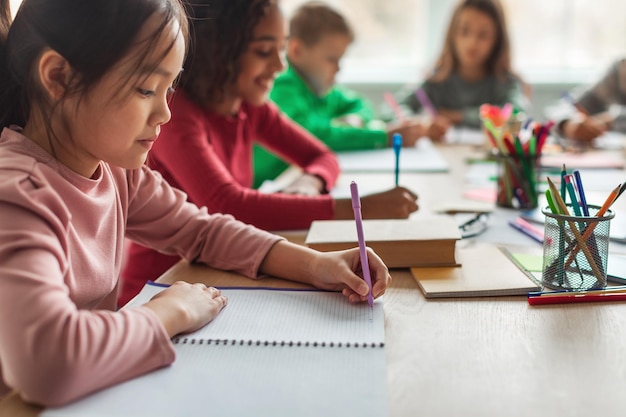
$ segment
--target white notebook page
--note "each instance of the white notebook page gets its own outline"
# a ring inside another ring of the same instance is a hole
[[[225,417],[268,417],[291,416],[305,417],[336,416],[383,417],[388,414],[386,387],[385,348],[364,349],[320,347],[192,345],[176,345],[177,359],[174,364],[91,395],[68,406],[44,411],[43,417],[169,417],[173,416],[196,417],[216,416]]]
[[[333,292],[256,289],[223,289],[222,294],[228,297],[228,304],[213,321],[194,333],[181,336],[177,339],[192,340],[242,342],[277,344],[318,344],[375,346],[384,345],[384,319],[382,298],[376,299],[372,310],[367,303],[352,304],[340,293]],[[143,304],[164,287],[148,284],[144,288],[139,296],[132,300],[130,305]]]
[[[199,331],[187,336],[186,342],[174,345],[177,355],[174,364],[93,394],[64,407],[44,410],[43,417],[118,417],[122,416],[145,417],[167,417],[171,416],[202,417],[209,415],[224,417],[266,417],[287,416],[312,417],[332,415],[370,417],[387,416],[386,371],[385,349],[381,347],[367,348],[348,346],[346,341],[382,345],[384,337],[382,299],[376,300],[372,311],[366,303],[356,305],[348,303],[341,294],[315,291],[239,290],[222,290],[229,298],[229,303],[216,320]],[[318,341],[318,345],[232,344],[199,342],[210,338],[236,340],[258,338],[266,340],[291,339]],[[124,308],[142,304],[165,287],[147,284],[140,294]],[[338,344],[321,346],[319,340],[334,341]]]

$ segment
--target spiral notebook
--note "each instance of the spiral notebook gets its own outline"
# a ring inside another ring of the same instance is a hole
[[[376,299],[373,310],[366,304],[351,304],[339,293],[308,290],[250,289],[223,289],[222,293],[229,298],[229,303],[211,323],[196,332],[173,339],[177,357],[173,365],[96,393],[66,407],[46,410],[43,416],[161,416],[182,415],[191,417],[207,415],[209,408],[212,414],[223,416],[266,416],[289,415],[308,416],[333,415],[386,416],[387,412],[383,309],[381,299]],[[142,304],[164,288],[150,282],[126,308]]]
[[[229,300],[228,305],[212,322],[195,332],[174,339],[174,343],[241,344],[255,345],[262,344],[298,346],[333,346],[384,347],[384,320],[381,300],[376,300],[373,310],[366,303],[350,304],[341,293],[310,290],[276,289],[264,288],[228,288],[220,290]],[[161,284],[149,283],[137,298],[132,300],[132,305],[142,305],[164,288]]]

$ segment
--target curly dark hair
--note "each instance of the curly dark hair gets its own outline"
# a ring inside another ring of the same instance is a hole
[[[226,86],[235,81],[240,71],[239,62],[241,57],[246,50],[252,38],[254,29],[261,18],[267,14],[271,5],[277,3],[277,0],[185,0],[184,5],[189,17],[190,37],[190,48],[184,64],[184,70],[181,76],[179,87],[188,94],[190,98],[203,107],[222,101]]]

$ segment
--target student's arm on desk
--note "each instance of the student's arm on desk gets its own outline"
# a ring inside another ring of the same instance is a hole
[[[383,192],[371,194],[362,197],[362,210],[364,219],[403,219],[408,218],[411,213],[417,211],[418,207],[418,196],[410,190],[402,186],[398,186]],[[349,198],[335,199],[335,203],[334,220],[349,220],[354,218],[351,200]]]
[[[180,333],[187,332],[192,332],[202,327],[215,318],[227,303],[227,298],[217,289],[199,283],[191,284],[180,280],[158,294],[143,306],[152,310],[162,323],[170,338]]]
[[[279,241],[273,245],[261,263],[258,272],[311,285],[324,290],[339,291],[352,302],[365,302],[370,289],[361,276],[357,275],[361,269],[359,248],[335,252],[320,252],[286,241]],[[220,290],[198,283],[192,284],[182,281],[178,281],[154,297],[144,305],[158,316],[170,338],[179,333],[197,330],[218,315],[227,302],[226,297],[221,294]],[[391,280],[388,270],[380,258],[370,249],[369,254],[369,267],[372,277],[372,293],[376,298],[384,293]]]
[[[208,286],[219,287],[259,287],[282,288],[305,289],[313,289],[314,287],[306,284],[275,277],[267,276],[263,276],[256,279],[252,279],[242,274],[230,271],[226,271],[212,268],[203,264],[195,263],[191,263],[186,260],[181,260],[158,278],[156,282],[163,284],[172,284],[181,280],[191,283],[202,283]],[[293,243],[304,246],[308,230],[289,230],[285,231],[277,231],[273,232]]]
[[[573,104],[580,114],[561,123],[559,127],[561,131],[566,138],[585,141],[590,141],[601,135],[605,131],[611,127],[615,115],[611,115],[610,108],[613,103],[622,103],[624,100],[623,90],[620,79],[623,79],[623,75],[626,70],[626,61],[620,60],[614,63],[604,75]]]
[[[559,125],[559,130],[565,138],[589,142],[602,135],[607,129],[608,125],[606,121],[596,117],[597,116],[588,116],[581,113],[569,119],[563,120]]]
[[[418,196],[412,191],[402,186],[398,186],[386,191],[370,194],[362,197],[363,205],[363,219],[408,218],[410,214],[418,210]],[[291,166],[273,181],[266,181],[259,190],[265,193],[278,192],[286,187],[299,177],[302,172],[298,167]],[[334,208],[334,220],[350,220],[354,218],[351,200],[350,198],[336,198]],[[298,237],[291,231],[284,235],[288,240],[298,243],[304,243],[304,236]],[[276,234],[282,235],[284,233],[280,232]]]
[[[297,244],[281,241],[272,248],[260,267],[261,276],[257,279],[251,279],[240,274],[232,272],[217,270],[201,264],[192,264],[186,261],[181,261],[161,276],[156,282],[170,284],[182,280],[192,283],[202,283],[209,286],[226,287],[261,287],[284,288],[308,288],[315,287],[328,290],[340,290],[352,302],[366,301],[367,288],[360,274],[360,261],[358,248],[337,252],[322,253]],[[368,253],[370,270],[372,275],[374,297],[383,295],[391,280],[388,270],[378,256],[371,249]]]
[[[357,275],[361,269],[359,250],[355,248],[344,251],[332,252],[320,252],[284,241],[280,241],[273,246],[261,264],[260,272],[274,276],[285,278],[312,285],[321,289],[336,291],[340,290],[351,302],[361,302],[366,300],[369,289],[361,276]],[[368,254],[370,271],[372,276],[372,291],[375,298],[384,293],[391,280],[388,269],[377,255],[369,249]]]

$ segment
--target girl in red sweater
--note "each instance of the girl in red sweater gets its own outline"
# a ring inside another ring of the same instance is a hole
[[[275,106],[266,101],[276,74],[284,68],[282,57],[285,41],[285,22],[276,0],[237,0],[226,2],[199,0],[187,4],[192,40],[177,92],[170,103],[172,115],[171,122],[163,127],[160,139],[154,146],[148,159],[149,165],[160,172],[168,182],[186,192],[189,200],[214,212],[227,213],[246,223],[268,230],[306,229],[314,219],[351,219],[353,215],[350,199],[333,199],[328,193],[340,172],[335,156],[325,145],[278,111]],[[264,194],[251,188],[253,179],[252,148],[257,141],[302,168],[302,175],[280,193]],[[129,249],[119,304],[123,305],[138,292],[147,280],[155,279],[181,258],[160,253],[133,243]],[[416,195],[401,186],[388,191],[363,197],[363,218],[404,218],[417,209]]]

